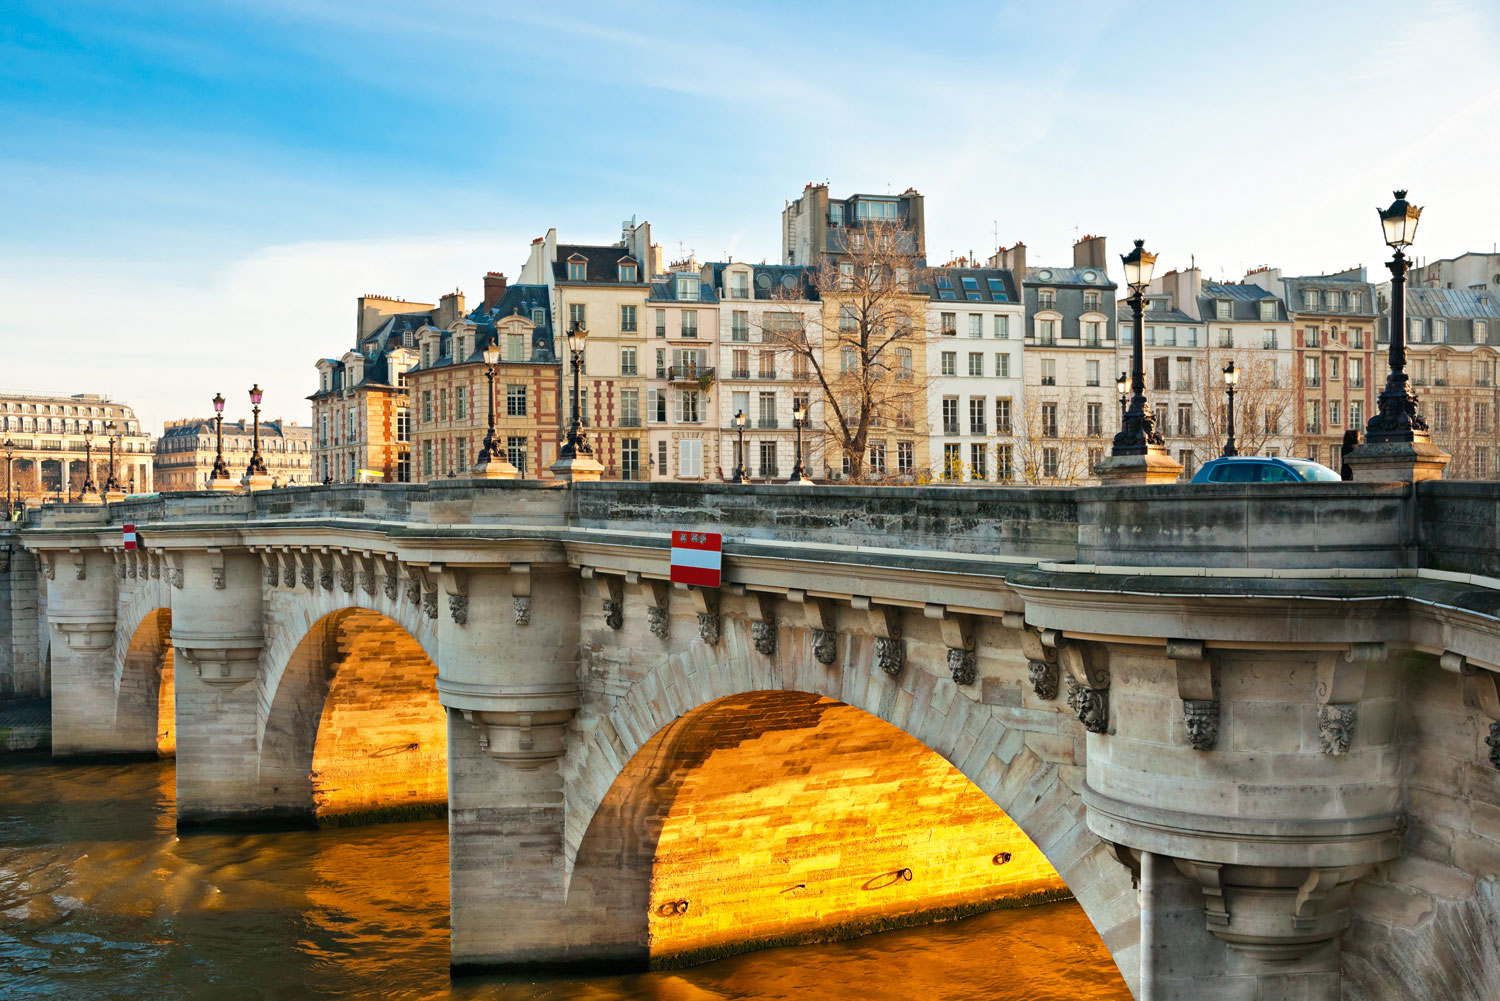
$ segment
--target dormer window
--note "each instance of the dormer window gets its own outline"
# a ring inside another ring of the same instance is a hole
[[[1304,307],[1308,310],[1317,310],[1319,303],[1319,296],[1316,290],[1309,289],[1304,291]]]
[[[697,276],[687,275],[677,275],[676,298],[680,301],[698,301],[700,297],[699,290],[700,280]]]
[[[543,308],[535,308],[531,310],[531,318],[534,326],[543,326],[545,321],[545,312]]]
[[[1260,302],[1260,318],[1264,321],[1273,321],[1277,319],[1277,312],[1275,300],[1267,299]]]
[[[832,203],[829,207],[829,221],[832,226],[842,226],[844,223],[844,205],[841,203]]]
[[[1357,292],[1348,292],[1349,306],[1349,310],[1357,312],[1361,309],[1361,301],[1362,303],[1361,293]]]
[[[1046,289],[1038,291],[1038,308],[1044,310],[1049,310],[1054,309],[1055,299],[1055,294],[1054,290]]]
[[[1232,304],[1226,300],[1217,300],[1215,305],[1216,313],[1216,319],[1223,320],[1227,320],[1232,318]]]
[[[1100,307],[1100,293],[1093,291],[1088,291],[1084,293],[1084,307],[1086,311],[1098,311]],[[1154,301],[1154,308],[1159,309],[1162,307],[1160,301]]]
[[[568,281],[583,281],[587,280],[587,260],[581,257],[576,257],[569,260],[567,264]]]
[[[731,275],[731,297],[737,299],[749,299],[749,274],[744,272],[736,272]]]
[[[635,283],[637,280],[637,264],[623,262],[618,265],[618,280],[622,283]]]

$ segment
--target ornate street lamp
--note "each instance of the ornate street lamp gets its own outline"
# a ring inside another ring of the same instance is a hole
[[[1405,442],[1429,442],[1428,424],[1417,412],[1417,401],[1408,384],[1404,343],[1406,337],[1404,308],[1405,278],[1410,263],[1402,251],[1413,242],[1422,208],[1407,203],[1405,190],[1396,190],[1394,201],[1388,209],[1377,211],[1381,220],[1385,241],[1394,251],[1394,257],[1386,264],[1392,275],[1390,325],[1389,372],[1384,389],[1378,398],[1377,411],[1367,423],[1366,442],[1370,444]]]
[[[13,481],[13,459],[15,446],[13,441],[7,437],[3,444],[6,463],[7,486],[6,512],[8,521],[13,517],[12,485]]]
[[[795,403],[793,413],[794,426],[796,430],[796,445],[795,462],[789,482],[802,485],[812,485],[812,481],[806,476],[802,455],[802,430],[806,423],[808,412],[807,402],[799,398]]]
[[[572,419],[567,432],[566,440],[560,452],[560,458],[566,459],[592,455],[592,451],[587,441],[581,433],[579,379],[579,365],[587,335],[587,328],[581,321],[573,320],[566,333],[573,376],[572,407]]]
[[[112,421],[108,421],[103,425],[109,441],[109,470],[104,489],[106,493],[120,492],[120,486],[116,478],[115,456],[116,440],[115,430],[118,425]]]
[[[1111,456],[1120,456],[1156,454],[1166,457],[1165,440],[1157,429],[1154,415],[1144,393],[1143,317],[1144,293],[1150,282],[1156,255],[1144,250],[1144,240],[1137,239],[1133,251],[1122,257],[1127,285],[1133,290],[1129,300],[1133,315],[1133,332],[1131,381],[1133,394],[1123,419],[1121,431],[1113,439]]]
[[[1129,380],[1128,373],[1122,371],[1117,379],[1116,386],[1120,406],[1121,420],[1120,426],[1123,430],[1128,398],[1127,393],[1129,385]]]
[[[86,476],[80,490],[81,498],[85,498],[98,491],[92,476],[92,441],[93,435],[91,431],[85,434]]]
[[[494,387],[495,367],[500,357],[500,351],[497,342],[492,342],[481,351],[486,368],[485,372],[488,385],[488,428],[478,460],[478,465],[486,465],[494,457],[495,439],[495,410]]]
[[[732,483],[744,483],[747,475],[745,464],[744,437],[744,430],[747,422],[747,418],[743,411],[737,411],[734,417],[734,422],[738,431],[739,451],[739,461],[734,471]]]
[[[1227,436],[1221,455],[1225,457],[1238,456],[1238,451],[1235,441],[1234,420],[1234,403],[1235,389],[1239,374],[1235,368],[1233,360],[1230,360],[1223,370],[1223,376],[1228,395]]]
[[[210,481],[231,479],[231,475],[223,455],[222,442],[222,433],[223,413],[225,401],[221,393],[217,393],[212,401],[215,412],[216,436],[216,459],[209,477]]]
[[[263,394],[257,383],[249,390],[254,420],[253,445],[253,452],[247,468],[247,476],[270,476],[260,452],[258,427],[260,406]]]

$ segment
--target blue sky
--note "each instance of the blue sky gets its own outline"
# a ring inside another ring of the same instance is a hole
[[[456,286],[476,296],[485,269],[517,273],[531,238],[555,225],[566,240],[612,240],[626,217],[648,218],[670,257],[776,259],[781,206],[811,180],[828,180],[836,192],[918,189],[927,196],[929,250],[934,258],[1025,240],[1034,262],[1067,262],[1074,233],[1105,233],[1115,254],[1141,235],[1170,268],[1194,259],[1213,278],[1265,263],[1308,274],[1382,259],[1374,208],[1400,183],[1427,209],[1416,252],[1435,257],[1491,246],[1500,235],[1500,203],[1491,174],[1500,158],[1500,3],[1476,2],[1187,4],[1079,0],[1071,3],[752,5],[411,3],[0,3],[0,336],[8,363],[0,388],[110,392],[133,403],[147,423],[203,412],[215,390],[243,399],[239,382],[261,381],[272,413],[306,421],[316,358],[341,351],[351,340],[354,296],[369,291],[428,300]]]

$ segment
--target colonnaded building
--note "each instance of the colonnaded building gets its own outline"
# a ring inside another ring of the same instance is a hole
[[[161,438],[156,442],[155,469],[156,489],[162,492],[206,489],[214,465],[218,447],[214,418],[191,418],[167,422]],[[277,419],[260,422],[260,453],[275,486],[304,485],[311,482],[313,435],[312,427]],[[223,454],[233,480],[237,482],[245,474],[255,447],[255,433],[252,423],[242,420],[223,425]]]
[[[132,493],[152,491],[152,443],[129,405],[100,394],[55,395],[36,393],[0,393],[0,443],[9,443],[11,458],[4,466],[9,499],[18,504],[31,499],[55,498],[64,493],[70,498],[80,495],[85,482],[90,449],[85,443],[91,440],[94,485],[101,491],[105,488],[110,468],[109,438],[115,439],[115,476],[120,492]]]

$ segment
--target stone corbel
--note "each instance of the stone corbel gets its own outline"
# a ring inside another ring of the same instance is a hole
[[[537,708],[528,708],[523,699],[517,711],[473,710],[459,710],[464,718],[478,730],[479,745],[490,757],[520,770],[533,770],[564,755],[566,749],[567,727],[577,708],[548,708],[559,700],[554,697],[538,699]]]
[[[172,553],[166,557],[168,564],[165,568],[170,584],[176,589],[181,590],[184,586],[185,573],[183,567],[183,557],[181,553]]]
[[[303,547],[296,555],[298,565],[300,581],[303,588],[310,591],[314,588],[316,570],[315,565],[314,555],[308,547]]]
[[[113,549],[109,551],[113,565],[116,579],[125,579],[126,570],[125,567],[125,553],[123,550]],[[8,563],[8,553],[0,554],[0,559],[5,559]],[[0,572],[7,568],[0,567]]]
[[[174,646],[178,655],[189,663],[197,677],[206,684],[222,690],[231,690],[257,679],[261,646],[251,640],[218,642],[209,641],[188,645],[174,637]]]
[[[70,548],[68,551],[74,567],[75,580],[85,580],[87,576],[87,572],[86,555],[80,549]],[[133,573],[129,576],[136,576]]]
[[[41,573],[48,581],[55,580],[55,571],[56,567],[55,554],[51,552],[43,552],[39,554],[39,561],[38,566]]]
[[[226,586],[226,569],[222,549],[211,547],[206,550],[209,560],[213,589],[224,590]]]
[[[417,568],[411,565],[407,565],[406,570],[407,575],[404,584],[404,591],[407,601],[414,605],[420,606],[422,602],[423,588],[423,580]]]
[[[1002,626],[1020,630],[1019,642],[1022,650],[1028,660],[1028,678],[1034,694],[1040,701],[1051,701],[1056,699],[1059,692],[1059,676],[1056,648],[1042,642],[1040,631],[1026,625],[1021,613],[1005,613],[1002,617]]]
[[[1179,697],[1183,703],[1184,722],[1191,746],[1196,750],[1206,751],[1215,748],[1220,728],[1220,707],[1217,679],[1217,665],[1211,656],[1207,655],[1202,640],[1169,640],[1166,645],[1167,656],[1174,662]]]
[[[112,616],[79,615],[75,618],[67,613],[51,613],[48,621],[64,635],[68,648],[74,650],[101,650],[113,647],[115,640],[116,619]]]
[[[1114,842],[1105,842],[1111,855],[1123,866],[1130,871],[1133,890],[1139,888],[1142,864],[1140,852],[1125,845]]]
[[[347,549],[341,549],[336,553],[332,554],[336,571],[336,577],[340,590],[352,596],[354,588],[354,561],[353,554]]]
[[[1042,644],[1056,651],[1060,670],[1066,676],[1068,683],[1067,702],[1087,731],[1096,734],[1108,733],[1110,672],[1102,652],[1068,640],[1056,630],[1042,630],[1039,634]]]
[[[791,602],[803,605],[807,623],[812,632],[812,647],[815,658],[824,665],[833,665],[837,654],[837,627],[833,602],[829,599],[809,596],[804,589],[790,589],[787,596]]]
[[[513,602],[514,621],[517,626],[529,626],[531,619],[532,586],[531,563],[512,563],[509,568],[511,591]]]
[[[400,591],[400,563],[394,554],[384,554],[376,560],[381,568],[382,588],[387,601],[397,602]]]
[[[367,595],[373,597],[376,592],[376,566],[372,551],[365,550],[353,555],[356,568],[356,576],[361,590]]]
[[[660,639],[666,639],[669,632],[669,600],[670,586],[669,582],[643,578],[638,572],[630,571],[625,575],[625,582],[640,594],[646,609],[650,633]]]
[[[1206,923],[1209,929],[1224,928],[1230,926],[1230,916],[1225,895],[1222,864],[1179,859],[1174,859],[1177,869],[1198,883],[1203,894]]]
[[[466,626],[469,600],[467,571],[453,568],[446,568],[438,564],[432,564],[430,570],[439,577],[446,595],[451,618],[454,623],[460,626]]]
[[[330,547],[321,547],[317,552],[313,553],[317,566],[317,581],[322,590],[330,592],[334,589],[334,562]]]
[[[892,678],[899,677],[904,667],[905,659],[905,648],[899,611],[889,606],[875,605],[869,597],[856,595],[850,599],[853,608],[867,613],[871,628],[875,635],[875,646],[876,660],[881,670]]]
[[[695,587],[690,587],[688,590],[696,616],[701,640],[710,646],[718,646],[722,633],[720,613],[721,605],[721,594],[718,589]]]
[[[1500,771],[1500,675],[1490,671],[1473,669],[1460,655],[1446,653],[1442,656],[1446,660],[1451,656],[1465,661],[1463,666],[1473,672],[1464,683],[1466,690],[1465,703],[1476,704],[1480,710],[1490,721],[1485,742],[1489,749],[1488,758],[1493,767]]]
[[[1388,652],[1384,643],[1352,643],[1348,648],[1319,654],[1316,695],[1319,706],[1318,720],[1320,745],[1324,753],[1335,756],[1346,755],[1358,724],[1357,705],[1364,697],[1369,664],[1385,660]]]
[[[924,607],[924,615],[938,621],[944,643],[947,648],[947,661],[952,679],[958,685],[971,685],[975,682],[977,673],[977,658],[973,619],[969,616],[948,612],[945,605],[929,603]]]
[[[619,576],[599,572],[593,567],[584,567],[581,572],[583,577],[594,581],[596,593],[601,601],[606,625],[613,630],[621,630],[623,623],[623,579]]]
[[[774,656],[777,648],[777,596],[763,592],[753,592],[749,595],[748,612],[751,623],[751,634],[755,649],[764,656]]]
[[[259,548],[256,552],[262,563],[265,587],[275,589],[279,582],[279,562],[274,551],[268,548]]]
[[[295,553],[289,549],[283,548],[278,553],[282,583],[285,588],[294,589],[297,583],[297,558]]]
[[[150,579],[155,580],[160,579],[161,573],[162,558],[160,553],[154,552],[148,556]]]
[[[441,572],[441,564],[425,566],[410,563],[408,567],[424,615],[429,619],[435,620],[438,616],[438,593],[439,581],[436,574]]]
[[[1174,858],[1177,869],[1197,882],[1204,896],[1206,928],[1233,949],[1269,962],[1288,962],[1305,957],[1337,937],[1348,926],[1350,897],[1355,881],[1372,871],[1374,865],[1277,869],[1261,867],[1229,867],[1216,863]]]

